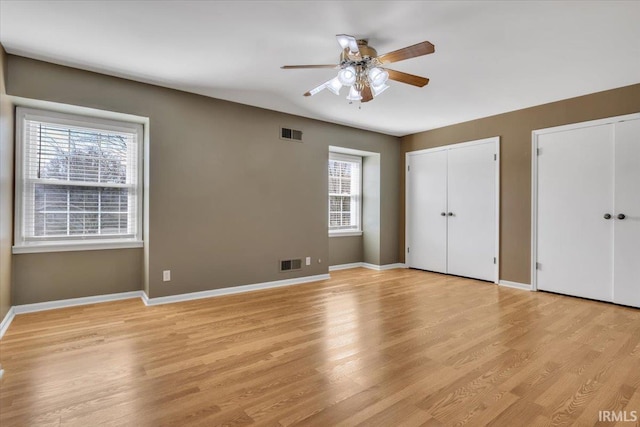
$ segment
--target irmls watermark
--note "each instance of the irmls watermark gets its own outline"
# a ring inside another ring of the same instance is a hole
[[[637,422],[639,419],[639,415],[638,411],[620,411],[600,410],[598,414],[598,422]]]

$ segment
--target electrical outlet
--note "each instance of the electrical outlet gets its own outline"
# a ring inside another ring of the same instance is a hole
[[[171,271],[169,270],[164,270],[163,273],[163,281],[165,281],[166,282],[171,280]]]
[[[318,259],[318,263],[321,264],[322,263],[322,259]]]
[[[311,264],[311,257],[306,257],[306,266],[310,266]]]

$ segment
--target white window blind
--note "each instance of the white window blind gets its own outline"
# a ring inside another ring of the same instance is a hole
[[[17,116],[20,131],[18,142],[19,157],[17,188],[18,207],[21,211],[17,218],[16,246],[40,242],[65,242],[112,239],[140,239],[140,175],[139,163],[142,126],[137,124],[114,122],[84,117],[19,108]]]
[[[342,231],[346,232],[361,231],[361,173],[362,157],[354,156],[330,152],[329,155],[329,231],[334,232],[338,232]]]

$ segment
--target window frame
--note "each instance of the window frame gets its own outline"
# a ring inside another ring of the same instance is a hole
[[[17,106],[16,110],[15,165],[15,182],[14,245],[12,249],[13,254],[28,253],[91,250],[131,248],[143,247],[143,180],[144,125],[140,123],[120,120],[113,120],[74,113],[70,114],[49,110],[31,108]],[[135,133],[137,145],[136,149],[137,163],[135,190],[136,196],[135,204],[136,212],[135,218],[136,224],[133,236],[129,235],[121,237],[111,235],[103,237],[96,235],[80,235],[72,237],[55,238],[38,240],[29,240],[25,235],[25,225],[24,210],[27,193],[24,187],[29,178],[25,176],[25,151],[28,146],[25,136],[26,120],[40,120],[47,121],[64,126],[75,126],[88,127],[108,131]]]
[[[330,237],[338,237],[359,236],[363,235],[362,226],[363,184],[363,157],[361,156],[341,153],[340,152],[330,151],[327,166],[327,172],[330,161],[338,161],[349,162],[358,164],[359,175],[358,190],[356,206],[357,229],[332,229],[330,225],[330,220],[331,210],[329,187],[327,191],[328,203],[327,209],[328,221],[328,232]],[[327,176],[327,185],[329,185],[329,176]]]

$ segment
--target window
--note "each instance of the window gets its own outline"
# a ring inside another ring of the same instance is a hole
[[[335,234],[361,232],[361,175],[362,157],[329,152],[329,230],[330,234]]]
[[[110,247],[130,247],[141,246],[141,168],[142,124],[112,121],[22,108],[17,108],[16,196],[16,227],[14,252],[31,252],[51,250],[94,249]]]

